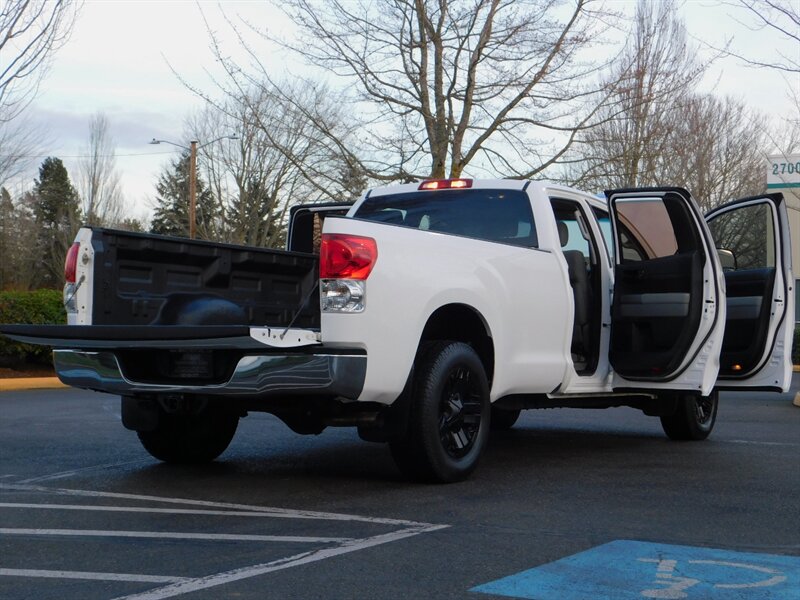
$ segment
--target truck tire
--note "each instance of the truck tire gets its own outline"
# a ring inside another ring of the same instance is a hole
[[[413,478],[437,482],[452,482],[464,480],[473,472],[487,443],[490,424],[489,386],[483,365],[474,349],[462,342],[434,342],[424,346],[418,355],[415,366],[408,434],[404,439],[390,442],[391,452],[396,463],[403,473]]]
[[[673,440],[703,440],[708,437],[714,426],[718,408],[718,399],[719,395],[717,391],[713,391],[708,397],[693,393],[681,394],[677,399],[677,407],[674,414],[660,417],[663,430],[668,437]]]
[[[491,411],[491,430],[496,431],[506,431],[512,428],[517,421],[521,413],[521,409],[500,409],[492,406]]]
[[[207,409],[197,414],[169,414],[161,410],[157,427],[151,431],[137,431],[142,446],[155,458],[168,463],[181,464],[197,464],[209,462],[218,457],[229,445],[237,429],[239,417],[235,413]]]

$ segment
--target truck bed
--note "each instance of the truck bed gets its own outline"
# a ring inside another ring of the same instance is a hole
[[[98,228],[92,228],[92,245],[94,253],[92,325],[137,326],[255,326],[286,327],[294,320],[293,327],[317,329],[320,323],[319,303],[310,299],[316,287],[318,278],[318,260],[315,255],[300,253]]]

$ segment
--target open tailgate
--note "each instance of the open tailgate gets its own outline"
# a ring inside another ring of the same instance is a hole
[[[264,344],[251,336],[251,328],[245,325],[205,326],[156,326],[152,325],[134,326],[100,325],[25,325],[3,324],[0,328],[0,333],[19,342],[53,346],[58,349],[94,349],[133,348],[216,349],[231,348],[239,350],[254,349],[264,349]]]

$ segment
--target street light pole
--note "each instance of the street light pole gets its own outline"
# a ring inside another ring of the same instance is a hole
[[[196,232],[196,171],[197,149],[197,140],[192,140],[190,144],[189,185],[189,238],[194,240]]]
[[[234,134],[221,136],[198,147],[198,140],[192,140],[189,147],[170,141],[153,138],[150,144],[155,144],[166,143],[190,151],[189,162],[189,238],[194,239],[196,235],[196,185],[197,179],[196,174],[197,150],[223,139],[239,139],[238,134]]]

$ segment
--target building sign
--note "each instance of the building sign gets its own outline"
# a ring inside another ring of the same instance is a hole
[[[772,189],[800,188],[800,154],[793,154],[791,155],[781,154],[768,157],[767,188]]]

